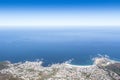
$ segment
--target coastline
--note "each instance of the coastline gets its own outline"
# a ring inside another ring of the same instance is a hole
[[[58,79],[65,80],[69,79],[76,80],[76,79],[91,80],[91,79],[94,80],[94,79],[99,80],[112,80],[113,77],[114,79],[115,80],[119,80],[120,78],[120,71],[119,73],[120,67],[120,63],[118,63],[115,61],[108,59],[110,58],[103,57],[97,58],[99,57],[95,58],[94,63],[93,65],[84,65],[86,66],[80,65],[73,65],[68,62],[55,64],[52,65],[47,67],[43,67],[42,64],[43,63],[42,61],[38,61],[34,62],[27,61],[23,63],[15,63],[13,64],[9,62],[4,65],[5,67],[6,65],[6,67],[0,70],[0,80],[6,80],[9,78],[4,75],[8,75],[10,79],[11,78],[15,78],[15,80],[54,80]]]

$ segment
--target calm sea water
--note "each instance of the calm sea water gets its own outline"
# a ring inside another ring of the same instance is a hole
[[[120,29],[109,28],[104,29],[104,28],[97,29],[99,28],[94,29],[96,28],[89,29],[91,28],[83,28],[81,29],[19,29],[1,29],[0,32],[0,61],[3,61],[8,60],[14,63],[15,62],[19,62],[28,60],[30,61],[34,61],[37,59],[42,59],[44,62],[44,66],[54,63],[60,63],[68,60],[73,59],[72,64],[83,65],[85,65],[92,64],[92,63],[91,59],[99,54],[103,55],[107,54],[111,58],[119,60],[120,58]]]

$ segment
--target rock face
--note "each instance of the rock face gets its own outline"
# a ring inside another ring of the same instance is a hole
[[[1,63],[0,66],[3,66],[1,67],[0,74],[0,80],[120,80],[120,64],[119,62],[115,62],[109,59],[105,58],[96,58],[94,62],[94,65],[86,66],[79,66],[71,65],[67,63],[57,64],[53,64],[52,66],[48,67],[44,67],[42,66],[42,62],[28,62],[28,61],[24,63],[11,64],[9,63],[10,64]],[[5,66],[2,65],[7,65]]]
[[[111,64],[104,67],[109,74],[113,80],[120,80],[120,63],[113,63],[115,64]]]
[[[111,64],[105,67],[107,69],[114,72],[120,76],[120,63],[113,63],[115,64]]]
[[[0,62],[0,70],[5,69],[3,68],[8,68],[8,64],[9,64],[11,63],[7,61],[5,62]]]
[[[102,57],[104,58],[96,58],[94,63],[101,69],[102,69],[107,72],[108,72],[108,74],[111,78],[111,80],[120,80],[120,63],[115,61],[109,60],[111,59],[106,58]]]

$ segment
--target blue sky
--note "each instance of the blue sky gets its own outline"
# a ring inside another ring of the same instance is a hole
[[[18,27],[25,26],[23,27],[34,26],[46,26],[52,27],[73,26],[120,26],[120,1],[118,0],[0,0],[0,27]]]

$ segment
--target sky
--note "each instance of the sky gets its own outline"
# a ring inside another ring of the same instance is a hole
[[[118,0],[0,0],[0,28],[17,27],[42,27],[40,28],[46,27],[50,27],[48,28],[55,27],[68,27],[73,26],[71,27],[90,26],[120,26],[120,1]]]

